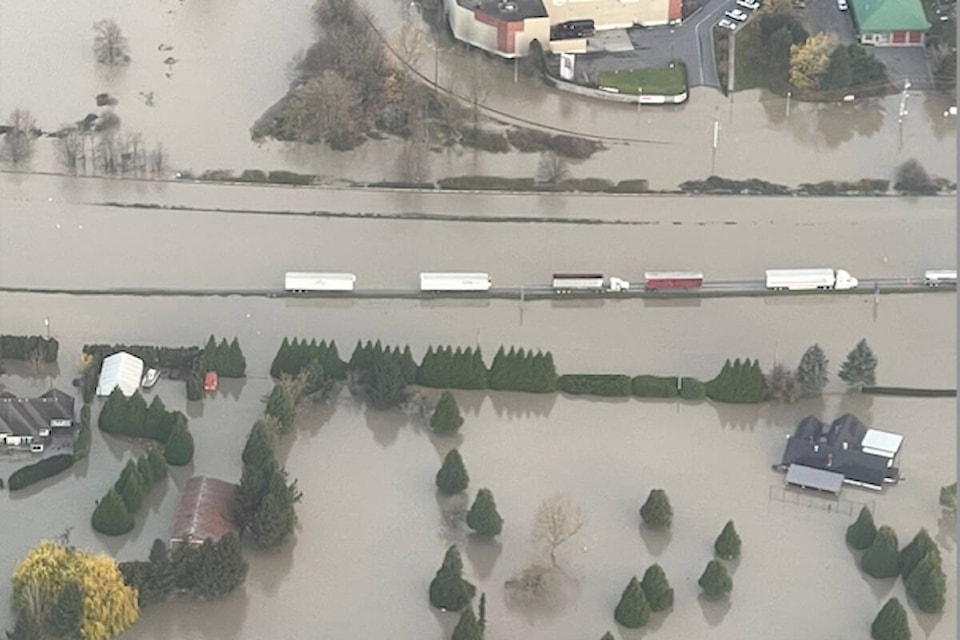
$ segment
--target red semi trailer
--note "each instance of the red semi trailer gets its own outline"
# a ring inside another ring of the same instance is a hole
[[[645,289],[649,291],[654,291],[662,289],[688,289],[701,287],[703,283],[703,274],[698,272],[648,272],[644,274],[645,282]]]

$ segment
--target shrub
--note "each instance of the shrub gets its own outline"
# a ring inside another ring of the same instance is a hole
[[[911,158],[903,163],[898,167],[894,187],[898,191],[908,194],[924,195],[937,194],[938,188],[921,163],[915,159]]]
[[[856,521],[847,528],[846,533],[846,540],[849,545],[855,549],[860,550],[864,550],[872,545],[877,533],[877,530],[872,517],[871,513],[867,507],[862,507],[860,512]]]
[[[941,487],[939,498],[939,504],[948,509],[957,510],[958,486],[955,481],[953,484]]]
[[[653,564],[645,572],[641,585],[652,612],[656,612],[663,611],[673,606],[674,598],[674,590],[669,584],[664,571],[659,564]]]
[[[522,153],[535,153],[550,150],[550,134],[539,130],[520,128],[515,128],[507,131],[506,135],[509,143]]]
[[[468,605],[475,593],[475,586],[462,578],[462,562],[460,554],[455,545],[448,548],[441,567],[437,572],[429,587],[429,598],[431,605],[439,609],[451,611],[459,611]]]
[[[636,577],[633,577],[628,584],[615,610],[614,619],[621,625],[627,628],[634,629],[643,627],[649,620],[651,610],[644,593]]]
[[[90,414],[88,405],[85,405],[81,411],[81,416],[80,425],[77,436],[73,446],[73,455],[75,462],[84,459],[89,453],[91,442]]]
[[[666,377],[647,375],[641,375],[634,377],[631,381],[632,396],[641,397],[664,398],[672,398],[677,397],[679,393],[677,388],[678,380],[676,377]]]
[[[612,397],[623,397],[631,395],[631,382],[629,376],[617,374],[580,374],[578,375],[561,375],[557,381],[557,389],[563,392],[574,395],[594,395]]]
[[[741,539],[735,529],[733,520],[727,522],[722,531],[715,542],[715,552],[718,557],[726,559],[733,559],[738,558],[741,550]]]
[[[559,181],[554,187],[556,191],[593,193],[606,192],[612,190],[614,186],[613,182],[607,179],[601,178],[584,178],[580,179],[574,178],[568,178]]]
[[[442,395],[430,419],[430,425],[435,431],[446,434],[455,433],[462,425],[464,420],[460,413],[457,403],[452,394],[446,391]]]
[[[35,358],[40,362],[52,363],[57,361],[59,345],[55,338],[45,338],[38,335],[30,336],[0,335],[0,359],[23,360],[31,360]]]
[[[467,515],[466,524],[478,534],[485,537],[492,537],[502,533],[503,519],[497,511],[495,502],[492,493],[489,489],[481,488],[478,492],[477,496]]]
[[[889,599],[878,614],[871,626],[871,639],[876,640],[909,640],[910,634],[906,612],[896,597]]]
[[[866,574],[879,579],[896,577],[899,573],[898,558],[899,560],[897,536],[890,526],[881,526],[872,544],[866,551],[861,559],[861,567]]]
[[[510,178],[491,176],[459,176],[439,179],[437,183],[440,189],[457,190],[492,190],[515,191],[530,191],[534,189],[534,178]]]
[[[703,590],[706,595],[711,598],[717,598],[727,594],[732,590],[732,580],[723,564],[715,560],[711,560],[708,564],[697,583]]]
[[[243,171],[239,178],[236,179],[241,182],[250,182],[263,183],[267,181],[267,175],[261,170],[252,170],[248,169]]]
[[[649,191],[649,181],[646,179],[628,179],[617,183],[612,190],[613,192],[622,193],[644,193]]]
[[[147,454],[147,458],[150,464],[153,481],[156,483],[167,477],[168,472],[167,463],[162,454],[155,448],[151,448]]]
[[[703,400],[706,396],[706,388],[704,383],[696,378],[688,377],[682,377],[681,382],[680,397],[685,400]]]
[[[751,179],[743,181],[726,179],[715,176],[711,176],[705,180],[692,180],[681,183],[678,188],[683,192],[725,194],[756,195],[788,195],[792,192],[789,187],[757,179]]]
[[[141,476],[136,462],[130,459],[121,473],[120,477],[114,486],[114,489],[122,499],[127,510],[131,515],[137,511],[141,506],[146,487],[144,480]]]
[[[640,514],[644,522],[651,527],[662,528],[667,528],[671,526],[673,512],[668,498],[664,490],[660,489],[654,489],[649,492],[648,498],[640,510]]]
[[[469,477],[465,468],[462,458],[457,450],[453,448],[445,457],[442,466],[436,476],[436,485],[444,494],[451,495],[465,490],[469,483]]]
[[[930,552],[939,554],[939,550],[936,544],[931,538],[925,528],[921,528],[909,544],[900,551],[898,559],[898,564],[900,571],[900,575],[906,580],[912,572]]]
[[[478,127],[469,127],[461,131],[461,145],[471,147],[491,153],[507,153],[510,149],[510,144],[506,136],[501,133],[488,131]]]
[[[113,536],[125,534],[134,528],[134,519],[127,510],[122,499],[115,489],[111,489],[100,501],[95,510],[92,517],[92,526],[98,532]]]
[[[11,491],[19,490],[46,478],[54,476],[71,467],[75,460],[73,455],[67,454],[60,454],[46,458],[35,463],[19,469],[10,476],[8,486]]]
[[[293,172],[280,170],[282,171],[270,171],[267,178],[268,182],[273,183],[299,185],[303,185],[312,184],[315,180],[315,176],[307,174],[301,174]]]

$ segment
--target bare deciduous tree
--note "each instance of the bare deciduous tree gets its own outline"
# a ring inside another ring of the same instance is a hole
[[[27,162],[31,157],[37,129],[36,121],[30,111],[23,109],[14,109],[8,118],[6,131],[3,138],[2,157],[16,167]]]
[[[394,31],[392,48],[401,59],[400,66],[405,62],[416,70],[428,46],[427,40],[423,31],[411,22],[405,21]]]
[[[286,106],[284,121],[294,129],[290,132],[292,136],[306,142],[319,142],[336,132],[344,130],[355,131],[358,127],[353,117],[356,111],[357,95],[353,85],[345,80],[337,71],[326,70],[318,77],[310,80],[296,91]]]
[[[64,167],[75,174],[84,163],[86,142],[84,134],[75,126],[65,126],[58,132],[56,140],[56,146],[60,160]]]
[[[169,164],[167,155],[162,143],[158,143],[156,147],[149,153],[149,171],[155,176],[161,177],[169,170]]]
[[[95,34],[93,47],[96,58],[99,63],[111,65],[124,65],[130,62],[127,37],[123,36],[120,27],[113,19],[103,19],[94,23],[93,28]]]
[[[492,82],[492,77],[489,69],[484,60],[476,57],[466,68],[463,75],[463,79],[466,95],[473,107],[474,125],[476,127],[478,123],[479,113],[479,106],[490,94]]]
[[[556,556],[558,548],[577,534],[587,522],[581,508],[573,503],[570,497],[566,495],[558,495],[546,500],[539,506],[534,519],[533,534],[533,540],[544,545],[548,554],[553,568],[558,566]]]
[[[568,174],[568,168],[566,160],[555,152],[550,151],[540,153],[537,171],[536,181],[544,183],[553,184],[560,182],[566,178]]]
[[[540,605],[545,605],[549,606],[555,604],[560,594],[561,575],[554,567],[538,562],[534,562],[516,573],[505,582],[505,590],[508,602],[513,605],[521,606]]]
[[[420,183],[426,181],[428,164],[426,144],[419,135],[414,134],[412,139],[405,140],[398,159],[401,178],[405,181]]]

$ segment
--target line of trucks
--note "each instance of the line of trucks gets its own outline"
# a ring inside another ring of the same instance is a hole
[[[859,284],[858,279],[845,270],[829,268],[779,269],[765,270],[765,284],[767,289],[777,291],[843,290],[855,289]],[[632,283],[617,277],[610,277],[597,273],[557,273],[552,276],[552,289],[556,294],[619,292],[629,291]],[[488,273],[421,272],[420,277],[420,292],[482,292],[491,290],[492,280]],[[285,278],[285,290],[292,293],[353,291],[358,277],[351,273],[287,272]],[[642,288],[647,291],[695,289],[701,287],[704,281],[703,272],[645,272]],[[927,270],[923,282],[928,286],[957,285],[957,270]]]

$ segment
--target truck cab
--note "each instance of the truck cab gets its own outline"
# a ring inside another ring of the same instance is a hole
[[[859,283],[858,279],[854,277],[848,272],[839,268],[836,272],[836,281],[834,287],[837,290],[844,290],[853,289],[857,287]]]

